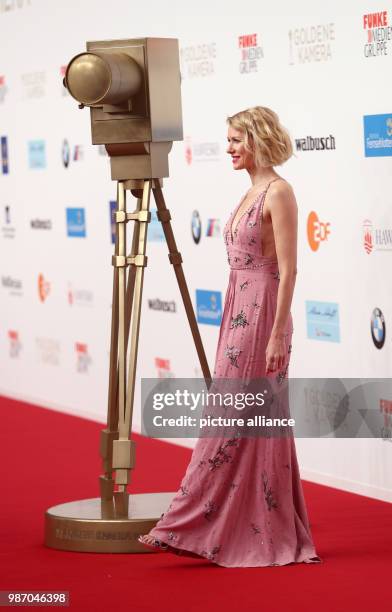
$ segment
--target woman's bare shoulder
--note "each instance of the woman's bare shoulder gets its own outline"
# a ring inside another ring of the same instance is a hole
[[[270,186],[269,191],[274,192],[272,193],[287,194],[294,194],[294,191],[293,187],[290,182],[283,178],[283,177],[279,177],[283,180],[277,180],[273,182]]]
[[[266,207],[269,211],[273,208],[285,208],[290,207],[297,208],[296,198],[295,197],[294,190],[290,182],[285,179],[274,181],[270,186],[268,190],[267,196]]]

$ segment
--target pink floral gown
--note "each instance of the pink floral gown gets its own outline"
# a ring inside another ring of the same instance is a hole
[[[273,437],[223,438],[225,437],[198,438],[180,487],[169,507],[149,534],[156,539],[155,545],[163,548],[168,545],[178,551],[189,551],[225,567],[256,567],[287,564],[293,562],[320,563],[312,540],[299,472],[293,436]],[[265,257],[261,252],[261,233],[262,209],[269,184],[239,219],[233,234],[231,225],[242,200],[231,214],[224,229],[224,239],[227,250],[230,272],[216,355],[214,378],[256,378],[266,376],[266,349],[275,317],[279,279],[278,262],[274,259]],[[290,313],[286,330],[287,359],[283,371],[271,375],[287,377],[293,327]]]

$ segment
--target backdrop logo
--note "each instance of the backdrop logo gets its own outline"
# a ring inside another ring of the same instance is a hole
[[[51,289],[51,285],[49,281],[45,280],[44,276],[41,272],[38,276],[38,296],[41,302],[44,302],[47,298],[49,294]]]
[[[10,296],[14,296],[18,297],[22,296],[23,292],[23,287],[21,279],[9,276],[1,276],[1,282],[2,286],[7,290]]]
[[[191,165],[192,161],[192,146],[190,137],[186,137],[185,142],[185,158],[188,165]]]
[[[383,428],[382,426],[381,436],[384,441],[389,440],[387,441],[392,442],[392,400],[384,399],[380,398],[379,402],[380,408],[380,413],[384,416]]]
[[[83,159],[83,145],[73,145],[72,149],[67,139],[64,139],[62,145],[62,161],[65,168],[69,168],[68,167],[72,158],[73,162],[79,161]]]
[[[17,330],[8,330],[9,348],[9,357],[12,358],[19,358],[19,355],[21,351],[22,345],[20,340],[19,333]]]
[[[388,24],[388,19],[387,10],[375,13],[363,15],[363,27],[367,34],[366,38],[366,42],[364,46],[364,53],[365,57],[375,57],[381,55],[387,55],[388,42],[392,36],[392,28]]]
[[[92,360],[90,355],[88,351],[88,346],[86,343],[76,342],[75,345],[75,350],[77,359],[76,364],[76,368],[77,372],[83,373],[87,373]]]
[[[157,373],[157,377],[162,378],[170,378],[174,377],[174,374],[172,370],[171,371],[170,361],[171,360],[163,358],[157,357],[155,359],[155,366]]]
[[[218,142],[198,142],[192,143],[191,138],[187,136],[185,143],[185,159],[189,165],[193,162],[214,162],[219,161],[220,157],[220,146]]]
[[[258,45],[256,33],[252,34],[242,35],[238,37],[238,44],[241,54],[241,58],[239,66],[239,72],[242,74],[250,73],[258,71],[258,61],[264,57],[262,47]]]
[[[295,138],[295,146],[297,151],[313,151],[334,150],[336,149],[335,138],[331,133],[329,136],[322,137],[318,137],[308,136],[301,138]]]
[[[316,251],[319,249],[320,243],[326,241],[330,232],[330,222],[321,222],[318,217],[316,212],[312,211],[308,214],[307,227],[307,236],[309,245],[312,251]]]
[[[188,77],[190,78],[212,76],[215,72],[215,61],[217,54],[215,41],[209,43],[201,44],[183,48],[180,50],[181,72],[183,78]]]
[[[8,89],[6,85],[5,77],[4,75],[0,75],[0,103],[3,103],[5,99],[5,97],[8,91]]]
[[[392,229],[384,228],[373,228],[372,220],[366,219],[363,224],[363,245],[366,252],[368,255],[374,251],[392,251]]]
[[[373,342],[377,349],[381,349],[385,342],[386,332],[385,319],[383,314],[381,310],[376,307],[373,311],[371,317],[371,325],[370,323],[371,334]]]
[[[64,86],[63,81],[63,80],[65,77],[67,66],[68,65],[64,65],[60,67],[61,87],[61,95],[65,97],[71,96],[70,95],[67,88]]]
[[[14,239],[16,231],[15,227],[12,223],[11,216],[11,209],[10,205],[5,205],[4,208],[4,214],[3,219],[2,232],[3,238]]]
[[[64,139],[63,141],[62,148],[62,159],[64,167],[68,167],[69,166],[70,158],[70,149],[69,145],[68,140]]]
[[[314,340],[336,342],[340,342],[339,313],[339,307],[337,303],[313,301],[306,301],[307,338]]]
[[[215,291],[196,289],[197,322],[219,326],[221,322],[222,312],[222,305],[221,292]]]
[[[110,225],[111,243],[115,245],[116,229],[115,216],[115,212],[117,208],[117,203],[115,200],[111,200],[110,202],[109,200],[109,219]]]
[[[72,208],[68,207],[66,210],[67,236],[71,237],[86,237],[85,208]]]
[[[72,160],[75,162],[77,161],[81,161],[83,159],[84,155],[84,150],[82,145],[74,145],[73,150]]]
[[[219,219],[213,218],[209,218],[207,221],[206,236],[209,237],[216,237],[220,236],[220,223]]]
[[[9,165],[8,144],[8,140],[7,136],[2,136],[0,137],[1,149],[1,170],[2,174],[8,174],[9,172]]]
[[[45,140],[34,140],[28,142],[28,155],[29,165],[30,169],[42,169],[46,167],[46,161]]]
[[[365,155],[367,157],[380,156],[392,156],[392,113],[387,114],[371,115],[364,115],[364,133]]]
[[[191,224],[191,228],[192,238],[197,245],[200,241],[202,233],[201,221],[199,212],[195,209],[192,214]]]
[[[46,82],[46,76],[45,72],[41,71],[35,71],[37,72],[32,72],[21,75],[23,94],[23,99],[37,99],[41,98],[45,96]]]
[[[157,213],[157,209],[153,209],[149,211],[151,212],[151,217],[150,222],[148,225],[148,231],[147,238],[148,242],[164,242],[166,241],[161,222],[158,218]]]
[[[331,21],[330,23],[303,27],[289,30],[289,63],[292,65],[332,60],[332,45],[335,38],[335,24]]]
[[[28,6],[31,6],[31,0],[0,0],[0,13],[5,13],[13,11],[17,9],[23,9]]]
[[[30,220],[30,226],[32,229],[45,230],[51,230],[52,228],[52,220],[49,218],[36,218]]]
[[[47,365],[58,366],[60,361],[60,342],[56,339],[48,337],[36,337],[36,348],[39,361]]]
[[[174,300],[170,301],[162,300],[158,298],[154,298],[156,299],[148,299],[147,301],[148,307],[150,310],[154,310],[158,311],[175,313],[177,311],[176,306],[176,304]]]
[[[94,297],[92,291],[82,287],[74,287],[71,282],[68,282],[67,297],[68,303],[70,306],[74,306],[89,307],[93,306]]]

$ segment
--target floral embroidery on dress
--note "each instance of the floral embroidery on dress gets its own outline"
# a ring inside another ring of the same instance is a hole
[[[168,538],[170,541],[174,541],[178,539],[178,536],[172,531],[171,530],[168,534]]]
[[[267,503],[268,509],[270,512],[272,508],[277,508],[278,506],[277,502],[274,497],[272,492],[272,488],[268,486],[268,476],[266,470],[263,470],[262,475],[264,494],[265,500]]]
[[[245,289],[250,285],[249,280],[247,280],[242,283],[240,283],[240,289],[241,291]]]
[[[252,244],[256,244],[256,241],[254,237],[251,237],[249,241],[248,242],[248,246],[251,246]]]
[[[233,366],[238,368],[239,366],[237,361],[239,356],[243,351],[237,347],[236,348],[234,345],[230,347],[228,345],[225,350],[225,356],[227,356]]]
[[[218,507],[215,502],[211,501],[213,500],[208,500],[208,501],[205,505],[206,510],[204,514],[204,516],[207,520],[211,520],[211,515],[212,517],[213,513],[216,513],[218,509]]]
[[[230,488],[233,489],[234,489],[239,486],[239,485],[234,482],[233,481],[230,485]]]
[[[246,320],[246,315],[242,309],[239,314],[238,314],[234,317],[231,318],[231,324],[230,329],[232,329],[240,326],[244,327],[250,323]]]
[[[219,546],[215,546],[211,551],[207,551],[203,550],[201,554],[204,556],[206,556],[209,560],[213,561],[215,560],[215,556],[220,552],[221,548],[220,544]]]
[[[157,538],[155,538],[153,542],[153,546],[157,547],[158,548],[162,548],[160,549],[164,550],[168,549],[168,544]]]
[[[253,263],[254,259],[254,258],[251,254],[247,253],[244,261],[245,265],[247,265]]]
[[[256,297],[252,303],[252,307],[256,309],[256,308],[260,308],[261,306],[261,304],[257,303],[257,294]]]
[[[227,447],[233,446],[238,447],[237,440],[234,438],[230,438],[226,442],[219,446],[218,450],[212,459],[209,459],[208,461],[210,465],[210,470],[212,471],[220,467],[225,463],[232,461],[233,457],[226,450]]]
[[[249,228],[251,228],[255,227],[257,223],[255,222],[249,221],[247,225],[248,225]]]
[[[251,527],[254,534],[260,534],[261,532],[261,530],[259,526],[254,523],[251,523]]]
[[[288,368],[288,365],[286,365],[285,369],[281,371],[277,374],[276,381],[277,379],[278,384],[281,384],[286,377],[287,372]]]

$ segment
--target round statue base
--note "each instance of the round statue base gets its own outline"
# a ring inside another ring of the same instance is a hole
[[[129,503],[128,516],[117,516],[112,500],[103,502],[100,497],[70,502],[49,508],[45,514],[45,544],[51,548],[62,550],[81,552],[124,553],[144,553],[153,551],[137,541],[139,534],[146,534],[151,530],[168,507],[176,492],[164,492],[162,493],[136,494],[129,495]]]

